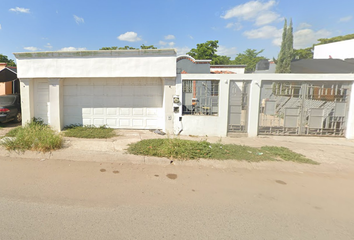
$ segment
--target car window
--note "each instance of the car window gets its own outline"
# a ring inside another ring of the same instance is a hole
[[[13,104],[16,98],[15,96],[0,96],[0,105],[8,105]]]

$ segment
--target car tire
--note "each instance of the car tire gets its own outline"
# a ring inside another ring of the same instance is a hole
[[[14,120],[12,120],[16,123],[18,123],[22,121],[22,117],[21,112],[18,112]]]

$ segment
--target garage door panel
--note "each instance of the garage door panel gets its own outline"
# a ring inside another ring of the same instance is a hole
[[[127,128],[131,127],[130,121],[132,120],[130,119],[119,119],[119,126],[125,128],[123,127]]]
[[[159,79],[142,79],[133,78],[129,79],[85,79],[87,80],[76,79],[64,80],[64,125],[76,123],[87,125],[95,125],[97,126],[106,125],[113,128],[137,128],[141,129],[152,128],[158,128],[158,124],[162,121],[163,117],[162,110],[163,94],[162,81]]]
[[[105,114],[110,115],[119,115],[118,112],[119,112],[117,108],[106,108],[107,113]]]
[[[121,116],[130,116],[131,115],[130,110],[132,109],[126,108],[120,108],[119,113]]]
[[[94,108],[93,111],[93,113],[95,116],[100,115],[105,115],[105,108]]]
[[[145,114],[144,113],[144,109],[142,108],[134,108],[133,111],[133,116],[144,116]]]
[[[114,128],[118,127],[118,119],[116,118],[107,118],[106,126],[107,125],[109,127]]]
[[[137,128],[143,128],[144,124],[144,120],[142,119],[132,119],[132,127]]]

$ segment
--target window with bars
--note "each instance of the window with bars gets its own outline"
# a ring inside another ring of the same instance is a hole
[[[196,115],[204,115],[217,116],[218,114],[219,81],[217,80],[182,80],[182,96],[183,114]]]

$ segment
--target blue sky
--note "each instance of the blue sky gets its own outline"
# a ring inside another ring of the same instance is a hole
[[[134,47],[138,47],[142,45],[153,45],[159,48],[176,48],[179,54],[185,54],[198,43],[202,43],[210,40],[219,40],[218,54],[233,57],[249,48],[259,50],[264,49],[263,56],[270,58],[278,56],[284,18],[293,19],[295,48],[309,47],[319,39],[354,33],[354,0],[299,0],[295,1],[285,0],[260,0],[256,1],[226,0],[213,1],[189,0],[161,0],[139,1],[135,0],[125,1],[104,0],[98,1],[88,0],[84,1],[72,0],[16,0],[6,1],[2,0],[0,7],[0,53],[14,59],[12,52],[50,51],[81,50],[97,50],[102,47],[116,46],[121,47],[128,45]]]

